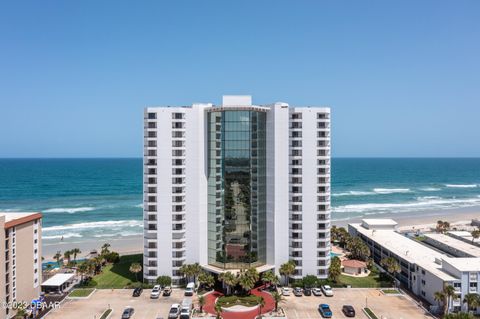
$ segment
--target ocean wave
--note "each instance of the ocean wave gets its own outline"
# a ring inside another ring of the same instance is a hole
[[[475,184],[445,184],[446,187],[453,188],[475,188],[478,186]]]
[[[42,239],[46,240],[51,239],[60,239],[65,238],[63,239],[70,238],[79,238],[83,237],[83,236],[77,233],[66,233],[68,234],[58,235],[42,236]]]
[[[423,187],[425,188],[420,188],[421,191],[430,192],[441,191],[441,188],[429,187]]]
[[[345,205],[332,208],[332,212],[339,213],[369,213],[388,212],[392,213],[399,212],[403,212],[419,210],[440,209],[458,208],[476,206],[480,205],[480,197],[476,197],[474,198],[465,198],[461,199],[457,198],[417,198],[417,201],[413,202],[395,203],[375,203],[357,204]]]
[[[45,210],[42,211],[45,213],[69,213],[71,214],[81,212],[86,212],[95,210],[97,208],[91,207],[78,207],[74,208],[53,208]]]
[[[137,236],[142,235],[142,234],[141,230],[140,232],[130,232],[112,233],[106,233],[96,234],[92,236],[98,238],[109,237],[122,237]]]
[[[143,204],[138,204],[134,205],[134,207],[141,208],[143,208]]]
[[[120,220],[118,221],[107,221],[89,222],[73,224],[61,225],[56,226],[44,227],[42,231],[44,232],[49,232],[71,230],[83,230],[103,228],[108,229],[114,228],[137,227],[143,227],[143,222],[140,220]]]
[[[349,192],[335,193],[331,195],[335,197],[348,196],[362,196],[373,195],[378,194],[374,192],[362,191],[347,191]]]
[[[373,191],[378,194],[385,194],[402,193],[407,193],[411,192],[411,190],[407,188],[374,188]]]

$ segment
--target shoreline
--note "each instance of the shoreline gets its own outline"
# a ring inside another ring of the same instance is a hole
[[[411,229],[427,229],[435,225],[438,220],[444,220],[449,222],[453,226],[457,224],[465,225],[470,223],[472,219],[480,219],[480,206],[459,208],[437,211],[432,210],[403,213],[398,213],[374,214],[366,216],[340,220],[332,220],[331,224],[340,227],[347,227],[349,223],[359,223],[362,219],[369,218],[390,218],[397,221],[399,229],[403,231]],[[54,261],[53,257],[58,250],[62,252],[75,248],[79,248],[83,252],[77,256],[77,259],[81,259],[88,255],[91,250],[95,249],[99,252],[103,243],[108,243],[111,245],[110,249],[117,252],[121,255],[135,254],[139,254],[143,253],[143,235],[135,235],[117,238],[113,237],[103,240],[99,240],[95,238],[82,241],[65,239],[64,241],[43,240],[42,251],[44,262]]]

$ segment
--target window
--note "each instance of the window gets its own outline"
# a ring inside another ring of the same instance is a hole
[[[175,119],[183,119],[185,118],[185,114],[183,113],[172,113],[172,118]]]
[[[294,119],[302,119],[302,113],[292,113],[292,114],[291,118]]]
[[[148,119],[156,119],[156,113],[148,113]]]
[[[292,133],[292,137],[295,138],[301,138],[302,136],[302,131],[293,131]]]

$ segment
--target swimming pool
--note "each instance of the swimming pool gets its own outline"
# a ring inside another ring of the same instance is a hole
[[[335,257],[339,257],[343,254],[333,253],[335,252],[330,252],[330,254],[331,258]]]

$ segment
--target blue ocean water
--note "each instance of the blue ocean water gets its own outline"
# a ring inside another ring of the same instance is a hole
[[[57,241],[61,238],[80,240],[84,239],[138,235],[142,234],[142,159],[0,159],[0,211],[40,211],[44,213],[43,230],[44,241]],[[338,221],[365,216],[389,213],[406,214],[418,211],[441,210],[466,207],[480,206],[480,159],[371,159],[337,158],[332,160],[332,219]]]

